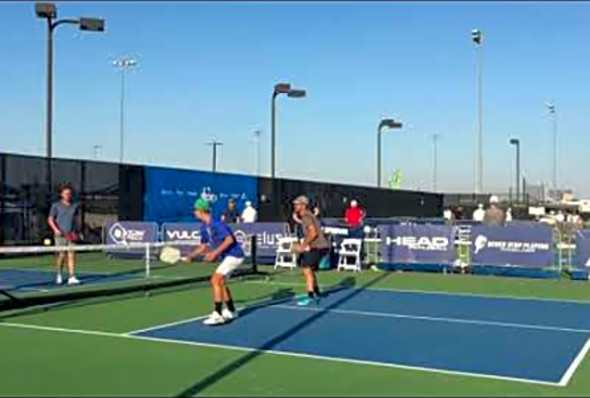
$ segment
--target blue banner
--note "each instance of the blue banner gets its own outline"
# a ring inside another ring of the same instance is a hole
[[[474,264],[488,265],[517,266],[536,268],[546,268],[554,266],[553,230],[549,227],[538,223],[510,223],[503,227],[495,226],[476,225],[472,227],[471,236],[471,257]]]
[[[381,240],[380,249],[381,262],[386,264],[407,263],[436,264],[450,264],[454,262],[454,251],[453,230],[453,226],[443,225],[411,224],[388,224],[378,226],[379,235]]]
[[[115,222],[106,222],[103,232],[103,239],[105,244],[109,244],[126,245],[130,243],[152,243],[158,241],[158,227],[156,223],[150,222],[124,221],[119,221]],[[140,257],[144,255],[145,251],[140,248],[138,249],[130,249],[125,253],[125,257]],[[107,252],[107,253],[114,256],[122,255],[121,251]]]
[[[576,232],[576,249],[575,266],[580,269],[589,269],[590,265],[590,230],[581,230]]]
[[[236,175],[188,170],[183,170],[154,167],[145,167],[144,220],[159,222],[189,222],[194,221],[193,210],[193,204],[197,198],[201,197],[211,202],[213,216],[218,219],[227,205],[229,198],[235,199],[237,203],[237,209],[240,214],[243,209],[245,201],[251,201],[255,208],[257,204],[257,178],[249,176]]]

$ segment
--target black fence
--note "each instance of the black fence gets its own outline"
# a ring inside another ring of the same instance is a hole
[[[342,217],[351,200],[357,200],[367,212],[367,217],[441,217],[443,212],[443,196],[438,194],[409,191],[398,191],[349,185],[282,179],[259,178],[258,182],[259,202],[259,221],[285,221],[292,212],[291,200],[297,196],[303,194],[307,195],[315,205],[319,208],[321,216],[331,218]]]
[[[51,203],[57,199],[59,185],[66,182],[73,187],[76,198],[81,202],[81,215],[85,240],[91,243],[102,242],[102,228],[107,221],[122,220],[142,220],[144,215],[145,171],[144,166],[69,159],[52,159],[50,180],[47,175],[48,161],[42,157],[0,153],[0,244],[38,244],[45,237],[50,236],[46,221]],[[398,191],[340,184],[282,179],[257,178],[259,211],[259,221],[289,221],[292,209],[291,200],[301,194],[308,195],[319,208],[322,217],[342,217],[351,199],[357,199],[367,211],[369,217],[441,217],[443,209],[443,195],[409,191]]]
[[[6,244],[25,244],[38,243],[44,237],[50,236],[46,220],[51,202],[57,200],[58,186],[63,183],[68,183],[73,187],[76,197],[81,203],[81,215],[85,239],[91,242],[101,242],[102,225],[109,220],[117,220],[119,213],[119,165],[108,163],[89,161],[53,159],[51,170],[51,180],[48,182],[47,161],[43,158],[33,156],[0,154],[0,242]]]

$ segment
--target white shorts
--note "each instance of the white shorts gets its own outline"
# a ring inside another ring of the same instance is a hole
[[[215,272],[216,273],[224,275],[226,277],[228,277],[243,263],[244,259],[242,256],[241,258],[230,256],[225,257],[217,268]]]

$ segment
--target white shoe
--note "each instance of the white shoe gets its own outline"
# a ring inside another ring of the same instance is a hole
[[[214,311],[208,318],[203,321],[203,324],[210,326],[218,325],[222,324],[226,322],[226,319],[221,315],[218,312]]]
[[[235,319],[239,316],[238,315],[237,311],[233,312],[227,309],[225,309],[222,311],[222,315],[223,317],[226,321],[230,321]]]
[[[68,280],[68,285],[77,285],[82,283],[74,276],[70,276]]]
[[[55,282],[57,285],[61,285],[63,282],[62,276],[61,274],[57,274]]]

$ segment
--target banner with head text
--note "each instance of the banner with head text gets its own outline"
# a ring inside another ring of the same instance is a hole
[[[576,236],[576,251],[575,262],[574,266],[579,269],[590,269],[590,230],[586,229],[577,231]]]
[[[193,213],[193,206],[196,199],[203,198],[210,202],[213,216],[218,219],[226,207],[229,199],[234,199],[239,213],[243,210],[246,201],[250,201],[255,208],[257,204],[258,181],[255,177],[222,173],[214,173],[202,171],[173,169],[158,167],[145,167],[144,221],[167,222],[190,222],[195,220]]]
[[[257,239],[257,256],[260,261],[266,263],[275,259],[278,242],[280,238],[288,236],[288,223],[266,222],[261,222],[257,223],[228,224],[247,256],[251,254],[251,247],[250,236],[256,235]]]
[[[453,227],[446,225],[410,224],[385,224],[377,227],[381,241],[380,250],[381,262],[390,264],[409,263],[436,264],[449,264],[454,262],[454,256]]]
[[[152,222],[129,221],[106,222],[103,233],[103,240],[105,244],[126,245],[130,243],[153,243],[158,241],[158,228],[157,224]],[[140,257],[144,256],[145,250],[140,248],[135,249],[130,249],[124,253],[124,257]],[[123,252],[117,251],[107,252],[107,254],[114,256],[122,256]]]
[[[539,223],[523,223],[510,223],[505,226],[496,226],[476,225],[472,226],[471,235],[471,256],[473,264],[509,266],[519,266],[533,268],[545,268],[552,267],[554,263],[553,232],[551,228]]]
[[[200,232],[201,226],[201,222],[179,222],[177,223],[163,223],[161,229],[162,237],[162,241],[166,242],[175,241],[195,241],[199,242],[201,237]],[[186,255],[193,251],[195,247],[189,246],[178,246],[182,254]]]

